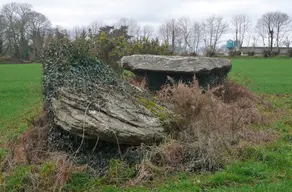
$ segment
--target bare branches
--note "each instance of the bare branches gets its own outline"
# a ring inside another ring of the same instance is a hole
[[[257,21],[255,26],[253,26],[247,14],[238,14],[234,15],[229,23],[224,18],[218,15],[212,15],[201,21],[185,16],[178,18],[170,18],[166,20],[157,28],[145,23],[140,23],[134,19],[125,17],[118,20],[113,26],[104,23],[100,20],[95,20],[88,25],[78,26],[71,29],[69,35],[72,39],[81,38],[93,38],[98,35],[101,29],[104,31],[111,30],[114,26],[126,31],[126,33],[119,34],[127,34],[126,40],[131,42],[143,39],[156,39],[160,43],[167,43],[169,49],[172,54],[188,54],[207,50],[215,53],[217,48],[221,45],[221,40],[226,40],[231,38],[238,42],[236,48],[239,49],[245,44],[254,46],[261,44],[266,47],[269,46],[270,48],[283,46],[290,47],[291,41],[291,19],[289,15],[279,11],[274,12],[268,12],[262,15]],[[0,46],[1,52],[18,59],[25,60],[40,54],[50,36],[61,34],[56,29],[55,34],[51,23],[46,16],[38,12],[34,11],[31,5],[24,3],[10,3],[3,6],[0,11]],[[232,28],[232,33],[228,34],[230,24]],[[233,37],[224,37],[225,34]],[[256,32],[251,32],[254,28]]]
[[[73,39],[83,38],[84,40],[87,37],[88,33],[88,27],[84,26],[76,26],[71,30],[70,31],[70,36],[74,38]]]
[[[183,45],[183,50],[187,52],[189,52],[191,47],[191,37],[192,27],[190,18],[186,17],[183,17],[178,20],[178,26],[180,30],[180,33]]]
[[[292,26],[290,26],[290,30],[287,30],[287,33],[286,33],[284,38],[282,42],[282,44],[288,48],[290,48],[290,47],[292,44]]]
[[[128,27],[128,34],[134,38],[137,39],[141,36],[140,35],[141,28],[136,20],[127,18],[122,18],[116,23],[117,27],[126,26]]]
[[[228,30],[229,25],[221,16],[212,15],[203,22],[202,24],[198,22],[192,22],[190,18],[186,17],[182,17],[178,20],[172,19],[167,21],[159,27],[159,34],[162,40],[167,43],[171,46],[171,53],[180,52],[184,52],[188,53],[192,51],[193,52],[198,52],[201,43],[204,38],[205,46],[215,52],[216,47],[220,41],[222,37]]]
[[[161,25],[160,26],[158,32],[160,37],[163,41],[164,42],[169,44],[171,48],[171,53],[185,52],[183,53],[197,52],[199,48],[199,46],[202,40],[203,33],[203,29],[201,24],[197,22],[193,22],[190,18],[186,17],[181,17],[181,18],[177,20],[173,19],[167,21]]]
[[[140,36],[142,36],[144,38],[149,39],[153,38],[155,34],[154,35],[155,30],[152,26],[148,25],[146,25],[142,27]]]
[[[205,45],[208,49],[214,52],[216,51],[216,47],[218,43],[219,43],[222,36],[224,34],[228,31],[229,27],[229,24],[220,16],[213,15],[209,17],[203,22],[203,28]]]
[[[33,55],[36,55],[36,49],[41,50],[43,44],[43,40],[46,30],[51,27],[50,21],[42,14],[32,10],[32,6],[28,4],[22,3],[11,3],[3,6],[1,10],[0,15],[2,15],[2,36],[4,36],[6,40],[6,45],[10,50],[11,53],[17,58],[27,60],[28,58],[29,46],[32,44],[34,51]]]
[[[273,16],[274,18],[274,23],[276,31],[276,45],[278,49],[280,44],[280,43],[285,35],[288,31],[288,27],[291,22],[291,20],[288,14],[280,12],[274,12]]]
[[[180,36],[180,28],[176,19],[172,19],[165,22],[165,23],[160,26],[159,31],[161,37],[163,38],[164,42],[169,44],[171,48],[171,53],[175,53],[176,49],[180,44],[181,43]]]
[[[93,35],[97,35],[99,32],[100,28],[104,27],[105,25],[102,21],[98,20],[96,20],[92,22],[91,23],[88,27],[88,29],[92,34]]]
[[[278,49],[284,36],[289,31],[288,27],[291,22],[291,20],[288,14],[280,12],[269,12],[267,13],[266,13],[258,20],[256,28],[258,29],[258,32],[261,37],[264,47],[265,45],[265,41],[268,40],[268,46],[269,44],[271,50],[273,49],[274,43],[274,39],[276,42],[276,46]]]
[[[168,28],[166,23],[164,23],[160,25],[158,31],[160,38],[164,41],[162,42],[169,43],[171,34],[170,35],[170,31],[169,28]]]
[[[197,54],[198,52],[200,43],[202,42],[203,36],[203,25],[201,23],[195,22],[194,23],[192,27],[191,39],[192,39],[191,41],[192,45],[191,47],[192,51],[196,52]]]
[[[238,40],[240,43],[238,48],[242,47],[242,45],[245,39],[246,34],[250,28],[251,26],[251,22],[247,15],[243,14],[237,14],[232,17],[232,22],[231,22],[233,26],[235,33],[235,37],[237,42]]]

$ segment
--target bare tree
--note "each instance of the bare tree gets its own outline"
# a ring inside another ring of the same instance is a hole
[[[75,39],[75,40],[80,38],[85,39],[89,36],[92,35],[91,30],[91,29],[86,26],[77,26],[73,27],[70,31],[69,29],[70,36],[71,38]]]
[[[81,26],[77,26],[73,27],[70,31],[69,29],[70,36],[71,38],[76,39],[80,37],[83,29]]]
[[[90,31],[92,35],[97,35],[99,32],[100,28],[105,26],[105,25],[102,21],[96,20],[92,22],[91,22],[89,26],[88,27],[88,31]]]
[[[47,35],[47,30],[51,28],[51,23],[44,15],[33,10],[32,6],[30,4],[22,3],[10,3],[3,6],[0,12],[0,33],[2,44],[6,47],[4,51],[5,54],[9,55],[22,60],[28,60],[30,55],[34,58],[41,53],[44,43],[45,36]]]
[[[279,46],[282,40],[285,35],[289,30],[289,28],[288,28],[291,21],[291,20],[288,14],[280,12],[274,12],[273,15],[274,19],[274,23],[276,36],[275,35],[276,45],[279,52]]]
[[[2,15],[7,28],[6,31],[6,36],[9,41],[9,43],[13,45],[9,47],[13,48],[13,52],[14,56],[20,59],[27,59],[28,46],[27,29],[29,25],[30,15],[32,11],[32,6],[28,4],[22,3],[24,4],[11,3],[3,6],[1,11],[1,15]]]
[[[199,49],[199,46],[202,41],[203,37],[203,27],[201,23],[195,22],[194,23],[192,27],[191,38],[191,42],[192,46],[191,44],[192,51],[196,52],[197,53]]]
[[[288,30],[288,31],[285,35],[284,40],[283,38],[282,44],[288,48],[290,48],[290,47],[292,44],[292,27],[291,25],[290,30]]]
[[[291,48],[290,47],[292,44],[292,38],[288,36],[286,36],[286,37],[283,41],[283,45],[287,47],[287,48]]]
[[[70,38],[70,34],[69,34],[68,30],[59,25],[58,25],[51,31],[53,31],[53,35],[54,37],[59,39],[64,38]]]
[[[274,45],[274,40],[276,41],[276,45],[279,52],[279,46],[282,39],[285,35],[286,32],[287,34],[287,28],[289,24],[291,21],[289,17],[286,13],[278,12],[270,12],[266,13],[259,19],[257,24],[257,28],[260,29],[262,38],[263,39],[267,37],[269,43],[270,49],[272,52]]]
[[[254,49],[257,45],[258,39],[258,36],[255,34],[251,37],[252,43],[251,41],[251,45]]]
[[[153,27],[149,25],[146,25],[142,27],[140,36],[142,36],[144,38],[149,39],[153,38],[154,34],[154,30],[155,31]]]
[[[51,23],[47,18],[46,16],[40,13],[33,11],[30,14],[31,19],[30,20],[30,25],[28,33],[29,33],[29,39],[30,39],[33,51],[33,53],[32,57],[35,58],[39,59],[41,54],[42,54],[45,38],[45,37],[48,33],[48,31],[51,27]]]
[[[164,42],[169,44],[171,49],[171,53],[174,54],[176,50],[177,46],[181,44],[180,33],[180,28],[177,21],[175,19],[171,19],[162,24],[159,28],[159,33],[162,38],[164,41]]]
[[[258,45],[259,35],[258,36],[257,30],[255,27],[254,29],[249,31],[248,35],[247,46],[252,48],[251,49],[250,51],[254,51],[254,48]]]
[[[187,52],[191,51],[190,50],[191,44],[191,38],[192,26],[190,18],[186,17],[183,17],[178,20],[178,24],[180,32],[181,38],[183,41],[183,50]]]
[[[205,46],[211,51],[214,52],[216,52],[216,47],[218,43],[219,43],[222,36],[222,35],[228,31],[229,25],[221,16],[219,16],[213,15],[209,17],[203,22],[203,26]]]
[[[0,15],[0,33],[2,36],[6,28],[5,19],[4,21],[4,16],[2,15]]]
[[[251,23],[247,15],[243,14],[237,14],[232,17],[232,22],[231,22],[235,31],[235,39],[237,43],[239,40],[240,44],[239,43],[238,48],[241,48],[245,39],[245,36],[249,29],[250,29]]]
[[[3,16],[1,14],[0,16],[0,55],[1,57],[4,53],[4,44],[5,42],[4,35],[6,27]]]
[[[265,48],[266,44],[266,39],[269,34],[267,29],[266,29],[264,21],[261,19],[260,18],[257,22],[256,27],[255,26],[256,31],[262,42],[262,44]]]
[[[138,39],[140,36],[141,28],[136,20],[127,18],[121,18],[117,23],[116,25],[118,28],[122,26],[126,26],[129,28],[127,28],[128,30],[128,34],[134,38],[134,39]]]
[[[170,37],[171,35],[170,30],[167,26],[167,23],[164,23],[160,25],[158,31],[159,36],[161,40],[165,43],[169,43],[170,41]]]

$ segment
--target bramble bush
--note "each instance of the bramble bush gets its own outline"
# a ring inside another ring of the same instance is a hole
[[[288,57],[292,57],[292,48],[290,48],[287,52],[286,54]]]

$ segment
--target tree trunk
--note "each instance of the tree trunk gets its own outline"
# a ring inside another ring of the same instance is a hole
[[[272,30],[270,30],[270,36],[271,38],[270,41],[271,39],[270,48],[271,53],[273,50],[273,43],[274,35],[274,31]]]
[[[172,34],[172,52],[171,50],[172,54],[174,54],[175,48],[175,32],[173,29]]]

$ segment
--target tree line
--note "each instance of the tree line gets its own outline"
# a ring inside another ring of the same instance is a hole
[[[7,55],[16,58],[24,60],[28,60],[29,54],[36,58],[38,53],[39,54],[38,50],[41,50],[44,46],[46,42],[46,37],[48,36],[51,29],[51,23],[46,16],[41,13],[34,11],[32,6],[28,4],[23,4],[12,3],[4,5],[1,9],[0,14],[0,55]]]
[[[77,26],[70,29],[65,29],[60,26],[54,26],[45,15],[34,10],[32,5],[24,3],[10,3],[2,6],[0,12],[0,57],[6,56],[23,60],[39,60],[44,49],[50,38],[61,36],[65,36],[73,41],[80,38],[89,39],[98,37],[100,43],[104,45],[103,49],[112,50],[114,46],[121,47],[121,42],[131,44],[131,50],[126,51],[128,54],[133,53],[174,54],[191,54],[204,53],[215,54],[218,50],[223,40],[226,41],[227,36],[237,42],[237,48],[240,49],[243,45],[252,47],[259,46],[263,46],[272,50],[274,47],[278,48],[282,46],[290,47],[292,43],[292,28],[291,17],[286,13],[278,11],[264,13],[254,25],[248,15],[242,14],[237,14],[229,21],[218,15],[212,15],[206,18],[202,21],[198,21],[185,17],[169,19],[164,22],[156,29],[150,25],[140,25],[136,20],[128,18],[122,18],[112,25],[108,25],[99,20],[93,21],[89,26]],[[109,57],[110,53],[104,52],[102,57]],[[123,40],[118,40],[121,36]],[[112,41],[114,38],[116,42]]]

